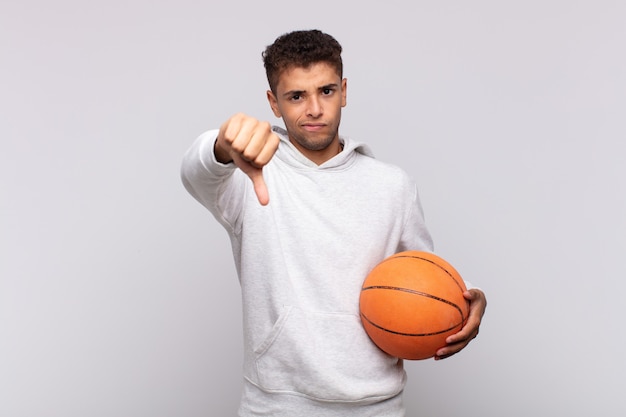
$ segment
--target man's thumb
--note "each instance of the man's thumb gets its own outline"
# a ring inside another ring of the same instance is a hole
[[[269,202],[269,193],[260,168],[259,170],[249,174],[249,176],[253,183],[255,193],[257,197],[260,204],[266,206]]]

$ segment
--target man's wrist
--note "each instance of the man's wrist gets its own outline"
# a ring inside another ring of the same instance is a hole
[[[214,143],[213,152],[216,159],[218,163],[227,164],[233,162],[233,160],[228,153],[223,150],[222,148],[218,147],[218,140],[216,139]]]

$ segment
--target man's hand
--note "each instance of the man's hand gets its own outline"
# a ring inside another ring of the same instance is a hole
[[[487,303],[485,294],[480,290],[474,289],[465,292],[464,296],[470,303],[468,320],[463,328],[457,333],[448,337],[446,341],[448,345],[438,350],[435,356],[435,360],[445,359],[457,353],[467,346],[478,334],[481,321],[485,311]]]
[[[217,160],[222,163],[228,163],[232,162],[252,180],[255,192],[260,203],[266,206],[269,202],[269,194],[262,173],[262,168],[270,161],[277,149],[280,141],[277,135],[272,132],[270,122],[263,122],[243,114],[236,114],[221,125],[215,145],[214,152]]]

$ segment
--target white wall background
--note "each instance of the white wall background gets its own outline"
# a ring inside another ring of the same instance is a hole
[[[440,254],[489,295],[489,305],[480,336],[461,354],[442,362],[426,361],[408,363],[409,382],[405,396],[410,416],[625,416],[623,388],[625,331],[626,177],[624,142],[626,138],[626,3],[618,0],[471,1],[247,2],[112,0],[105,2],[4,0],[0,10],[0,417],[187,417],[235,415],[241,382],[240,299],[226,232],[183,190],[178,173],[181,156],[196,136],[239,110],[275,121],[265,100],[266,83],[259,53],[280,34],[294,29],[319,28],[333,34],[343,45],[349,92],[341,133],[369,143],[379,157],[404,167],[420,184],[424,208]]]

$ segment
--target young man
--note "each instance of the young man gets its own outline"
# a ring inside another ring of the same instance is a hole
[[[433,250],[432,240],[425,226],[416,186],[403,170],[373,158],[367,146],[338,135],[341,111],[346,104],[347,81],[342,76],[341,47],[333,37],[316,30],[291,32],[280,37],[262,54],[270,88],[266,95],[274,115],[283,119],[285,130],[239,113],[223,123],[220,129],[203,133],[184,156],[182,175],[184,186],[228,230],[241,286],[244,315],[244,385],[239,414],[243,416],[335,416],[339,417],[404,416],[401,394],[407,378],[401,360],[383,353],[371,342],[360,323],[358,302],[361,285],[368,272],[383,259],[401,250]],[[465,294],[470,302],[470,316],[465,327],[437,353],[438,360],[459,352],[476,336],[486,304],[484,293],[472,288]]]

